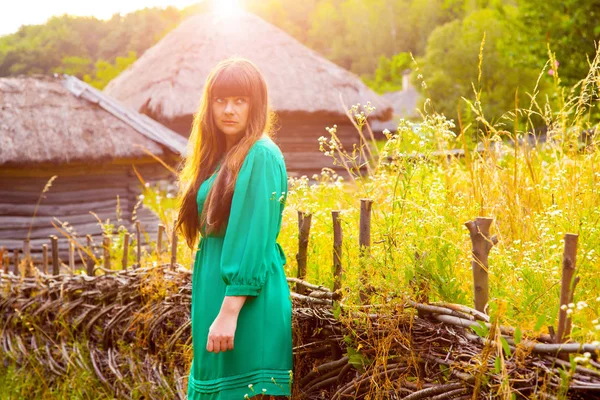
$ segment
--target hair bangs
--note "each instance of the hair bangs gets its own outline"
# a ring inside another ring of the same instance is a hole
[[[215,77],[210,89],[211,96],[220,98],[242,96],[252,97],[251,81],[243,69],[239,68],[235,68],[235,66],[231,66],[225,68]]]

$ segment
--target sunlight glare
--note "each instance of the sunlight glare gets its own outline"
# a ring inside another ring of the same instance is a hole
[[[239,4],[239,0],[213,0],[214,11],[218,14],[225,16],[233,15],[240,12],[241,8]]]

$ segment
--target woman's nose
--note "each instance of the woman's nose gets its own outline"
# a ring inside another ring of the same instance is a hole
[[[224,111],[225,113],[229,114],[233,113],[233,102],[231,101],[227,101]]]

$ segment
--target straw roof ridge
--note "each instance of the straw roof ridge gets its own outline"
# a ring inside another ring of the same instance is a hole
[[[52,76],[41,75],[8,77],[0,78],[0,165],[15,165],[47,163],[56,164],[74,162],[99,163],[124,158],[141,158],[149,156],[145,150],[158,157],[165,157],[167,153],[184,154],[186,146],[185,139],[144,115],[129,109],[100,91],[72,76],[56,74]]]
[[[370,116],[383,120],[391,118],[391,105],[364,84],[358,76],[344,69],[303,45],[285,32],[250,13],[243,12],[226,18],[212,13],[199,14],[188,18],[151,48],[146,51],[139,59],[108,84],[104,91],[135,109],[151,115],[160,120],[172,120],[187,115],[193,115],[197,108],[208,72],[220,61],[231,56],[245,57],[254,62],[263,73],[268,84],[272,106],[277,112],[326,114],[341,116],[346,114],[339,97],[341,96],[347,107],[357,103],[365,104],[368,100],[378,109]]]

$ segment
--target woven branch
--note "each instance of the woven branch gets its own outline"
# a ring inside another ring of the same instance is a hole
[[[423,304],[405,299],[392,299],[386,304],[354,306],[340,303],[339,314],[334,314],[333,293],[328,288],[289,277],[289,282],[304,286],[306,295],[292,292],[294,343],[294,399],[423,399],[459,399],[477,393],[479,398],[505,397],[508,390],[526,397],[555,398],[562,392],[573,398],[591,398],[600,391],[600,374],[596,368],[598,345],[570,343],[553,344],[546,335],[528,337],[517,344],[512,336],[514,329],[509,327],[490,328],[491,336],[479,338],[470,327],[482,323],[491,327],[488,316],[466,306],[445,303]],[[85,371],[92,374],[117,398],[129,398],[133,387],[148,399],[185,398],[186,378],[191,360],[191,328],[189,311],[191,302],[191,272],[177,264],[175,269],[168,263],[160,266],[125,270],[93,277],[82,275],[38,275],[24,278],[6,274],[0,276],[0,359],[44,372],[50,384],[65,377],[68,371]],[[559,353],[581,353],[585,351],[593,353],[589,365],[579,365],[572,371],[570,363],[558,358]],[[511,354],[505,354],[499,342],[501,337],[506,339]],[[502,369],[497,369],[498,357],[502,358]]]

